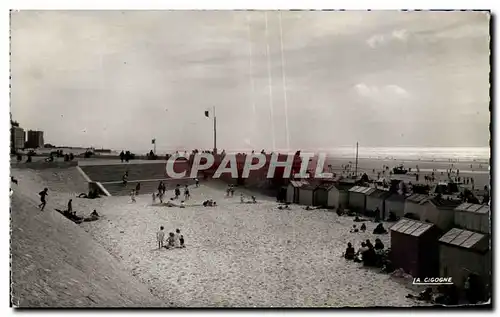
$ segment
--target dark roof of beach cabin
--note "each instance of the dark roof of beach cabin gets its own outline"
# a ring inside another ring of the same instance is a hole
[[[483,239],[487,239],[489,235],[474,232],[457,228],[453,228],[445,234],[439,239],[439,242],[467,249],[472,249],[477,250],[483,252],[488,249],[488,243],[482,243]]]
[[[386,200],[394,201],[403,202],[406,200],[406,196],[405,195],[401,195],[397,193],[392,193],[388,198],[387,196]]]
[[[428,195],[418,194],[414,194],[408,197],[407,196],[407,201],[418,204],[422,204],[430,200],[430,198]]]
[[[430,200],[430,201],[436,208],[441,209],[449,210],[450,209],[454,209],[458,207],[458,206],[462,204],[462,202],[458,200],[449,200],[441,198],[442,199],[435,197]]]
[[[434,226],[434,224],[405,218],[406,219],[402,219],[391,227],[390,230],[396,232],[418,237],[426,232]]]
[[[465,212],[476,213],[481,214],[485,214],[489,213],[490,209],[490,206],[486,205],[475,204],[467,203],[463,203],[456,208],[455,209],[456,211]]]
[[[373,188],[361,186],[355,186],[350,189],[349,188],[349,192],[362,193],[360,194],[370,195],[375,189]]]
[[[390,193],[387,191],[382,190],[378,189],[374,189],[374,190],[370,192],[370,193],[366,195],[369,196],[372,198],[376,198],[385,199],[390,196]]]

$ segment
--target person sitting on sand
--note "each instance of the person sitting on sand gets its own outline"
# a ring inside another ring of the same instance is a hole
[[[384,228],[382,223],[379,223],[375,229],[373,230],[373,234],[384,234],[388,233],[386,229]]]
[[[356,222],[361,222],[361,219],[357,216],[356,215],[353,221]]]
[[[357,262],[361,262],[363,257],[363,254],[369,250],[369,248],[367,247],[365,242],[363,242],[362,241],[361,246],[356,253],[354,261]]]
[[[99,218],[99,216],[95,209],[90,215],[88,218],[83,219],[83,221],[87,222],[94,221],[98,220]]]
[[[204,202],[202,203],[204,207],[207,207],[208,205],[208,200],[204,200],[206,201],[202,201]]]
[[[369,248],[373,248],[374,247],[370,240],[368,238],[365,242],[366,246]]]
[[[420,295],[416,296],[413,296],[415,295],[409,294],[405,297],[407,298],[413,298],[422,301],[431,301],[432,299],[432,289],[431,287],[427,287],[425,290],[418,294]]]
[[[365,266],[376,266],[377,258],[377,256],[373,246],[370,241],[370,243],[366,243],[366,245],[368,248],[368,250],[364,252],[362,258],[364,267]],[[369,242],[369,240],[366,241]]]
[[[185,208],[185,202],[183,201],[182,200],[179,207],[181,208]]]
[[[376,240],[375,238],[375,242],[374,249],[377,250],[382,250],[384,249],[384,245],[380,239],[378,237]]]
[[[170,199],[166,204],[167,207],[172,207],[176,206],[173,201],[174,199],[175,198],[170,198]]]
[[[175,237],[173,232],[171,232],[170,231],[169,236],[167,239],[167,243],[165,247],[166,248],[168,249],[176,247],[175,246]]]
[[[252,195],[251,197],[252,201],[252,203],[257,203],[256,198],[256,197]],[[287,204],[286,206],[288,206]]]
[[[362,223],[361,228],[360,226],[360,231],[363,232],[365,232],[367,228],[366,227],[365,223]]]
[[[346,250],[344,254],[344,258],[348,260],[353,260],[355,256],[355,250],[350,242],[349,242],[347,246]]]
[[[17,185],[18,185],[18,180],[16,179],[12,176],[11,175],[11,179],[10,177],[12,183],[13,183]]]
[[[245,203],[245,201],[243,193],[241,193],[240,196],[240,201],[241,203]]]
[[[351,228],[350,233],[357,233],[360,231],[358,230],[356,225],[353,225],[352,230]]]
[[[398,218],[394,212],[392,211],[390,211],[389,214],[387,221],[390,222],[395,222],[399,219]]]

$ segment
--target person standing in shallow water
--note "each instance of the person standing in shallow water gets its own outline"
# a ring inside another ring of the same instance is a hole
[[[46,204],[46,196],[48,196],[48,188],[44,188],[44,190],[39,193],[41,202],[38,206],[39,209],[40,207],[42,212],[43,211]]]

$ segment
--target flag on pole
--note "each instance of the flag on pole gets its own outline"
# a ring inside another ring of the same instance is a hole
[[[207,110],[203,113],[205,113],[205,117],[207,117],[208,119],[209,115],[209,111]]]
[[[152,139],[151,143],[154,144],[155,144],[156,139]]]

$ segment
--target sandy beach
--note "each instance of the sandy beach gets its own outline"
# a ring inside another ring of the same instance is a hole
[[[377,238],[370,233],[350,234],[349,229],[352,225],[352,218],[338,217],[335,213],[324,211],[307,211],[296,205],[289,211],[276,210],[276,203],[259,197],[258,205],[239,203],[239,197],[225,198],[223,191],[206,186],[192,189],[193,198],[188,204],[196,204],[208,198],[216,200],[220,205],[214,208],[200,207],[190,207],[183,209],[172,207],[152,207],[150,195],[139,196],[136,203],[130,203],[128,197],[109,197],[99,207],[105,218],[100,221],[82,225],[88,232],[113,255],[121,259],[132,273],[151,288],[152,293],[171,305],[186,307],[284,307],[325,306],[339,307],[346,306],[408,306],[416,303],[404,297],[410,291],[399,282],[386,275],[361,267],[340,257],[348,242],[352,242],[358,247],[361,240]],[[186,239],[186,249],[158,250],[156,246],[155,234],[161,224],[168,232],[179,228]],[[389,235],[382,235],[381,240],[389,247]],[[368,231],[373,230],[374,224],[368,222]]]

